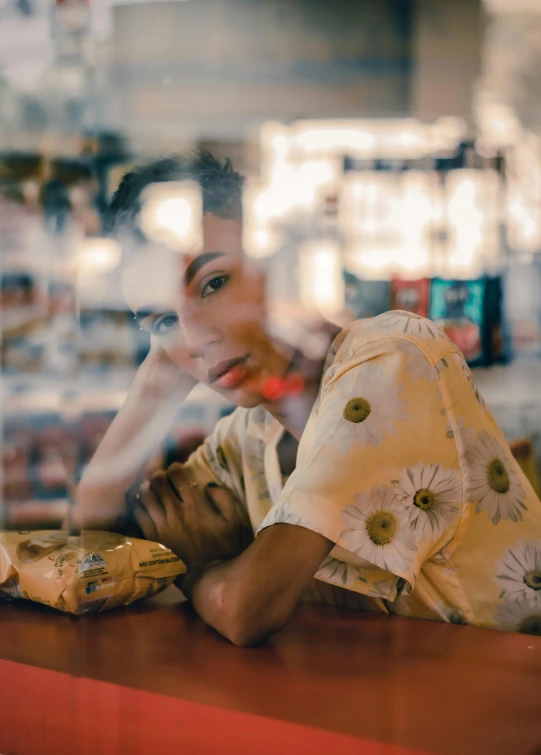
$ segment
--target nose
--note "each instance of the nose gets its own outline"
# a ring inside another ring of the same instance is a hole
[[[218,325],[212,321],[201,312],[190,311],[191,306],[184,306],[180,314],[179,323],[185,350],[189,357],[193,359],[200,358],[204,358],[211,346],[222,341],[223,335]]]

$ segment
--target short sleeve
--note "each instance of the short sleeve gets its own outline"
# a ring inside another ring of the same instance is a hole
[[[184,466],[185,471],[190,480],[203,487],[210,483],[215,483],[230,490],[244,506],[246,505],[242,465],[241,446],[243,429],[246,423],[245,411],[237,408],[233,413],[220,419],[212,432],[199,447],[190,456]]]
[[[463,484],[452,419],[447,413],[441,391],[441,371],[446,369],[446,359],[437,362],[412,339],[381,337],[359,347],[352,345],[344,359],[334,363],[325,374],[320,396],[301,440],[296,469],[285,486],[279,501],[266,518],[260,529],[282,522],[299,525],[319,533],[334,542],[335,546],[316,574],[317,579],[375,597],[393,600],[403,591],[406,595],[413,590],[423,564],[453,539],[459,527],[464,509]]]

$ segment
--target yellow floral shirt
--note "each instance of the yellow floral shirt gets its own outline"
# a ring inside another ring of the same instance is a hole
[[[212,480],[231,489],[245,505],[255,532],[281,522],[309,528],[336,543],[316,574],[312,598],[397,614],[541,635],[541,503],[509,450],[508,444],[481,397],[461,353],[432,322],[404,312],[390,312],[376,318],[353,323],[336,338],[329,353],[317,399],[300,442],[295,470],[283,487],[276,448],[285,430],[263,408],[239,409],[219,422],[214,432],[188,462],[188,473],[201,484]]]

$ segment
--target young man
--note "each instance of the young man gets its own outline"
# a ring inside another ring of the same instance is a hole
[[[429,321],[400,311],[357,322],[339,333],[326,326],[320,330],[328,345],[320,360],[278,338],[267,322],[264,275],[243,257],[241,239],[241,176],[206,153],[193,160],[164,160],[127,175],[113,201],[115,229],[130,251],[122,282],[125,298],[143,327],[150,331],[152,346],[125,402],[82,479],[73,518],[77,525],[111,527],[125,510],[125,492],[138,478],[147,456],[164,436],[178,406],[196,382],[204,382],[240,407],[220,423],[184,467],[175,465],[138,489],[134,514],[145,536],[171,547],[190,567],[181,586],[202,618],[237,645],[249,645],[285,625],[301,596],[392,613],[540,634],[541,630],[541,504],[510,453],[507,443],[476,389],[463,357],[441,331]],[[203,191],[203,249],[184,257],[148,242],[140,227],[142,192],[152,183],[185,179],[197,180]]]

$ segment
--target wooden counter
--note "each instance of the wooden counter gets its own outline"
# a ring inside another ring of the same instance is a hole
[[[276,754],[413,755],[420,752],[447,755],[541,755],[541,638],[309,605],[301,606],[290,625],[260,648],[240,649],[229,645],[199,620],[173,587],[162,598],[94,617],[73,618],[32,603],[0,604],[0,739],[0,755],[141,755],[150,753],[191,755]]]

